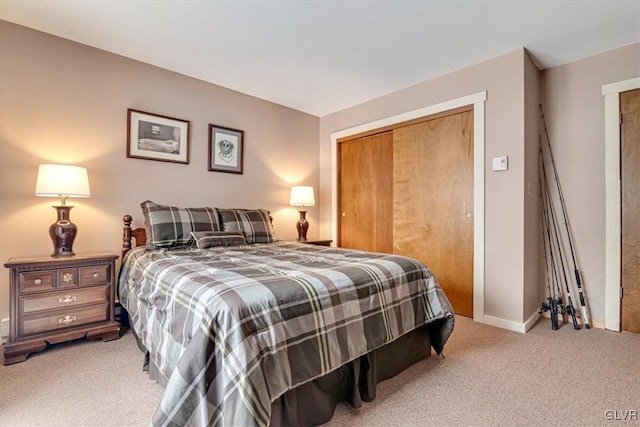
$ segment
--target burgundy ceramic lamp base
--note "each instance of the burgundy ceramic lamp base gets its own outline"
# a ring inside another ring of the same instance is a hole
[[[298,233],[298,239],[296,240],[303,242],[307,241],[307,232],[309,227],[309,223],[306,219],[306,211],[301,210],[299,212],[300,214],[300,218],[296,225],[296,226]]]
[[[73,206],[62,205],[64,206],[53,206],[53,208],[57,210],[58,220],[50,226],[49,233],[53,243],[54,250],[51,257],[62,257],[75,255],[72,248],[77,232],[77,227],[69,220],[70,214],[70,210]]]

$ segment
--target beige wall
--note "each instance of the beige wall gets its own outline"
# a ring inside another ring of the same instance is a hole
[[[525,53],[522,48],[512,52],[350,108],[321,118],[320,123],[320,138],[321,234],[329,237],[331,233],[331,151],[330,133],[486,90],[488,98],[486,104],[485,195],[485,315],[501,320],[522,324],[532,313],[523,310],[538,304],[537,295],[529,296],[537,301],[524,303],[524,275],[537,275],[537,271],[525,273],[524,259],[525,237],[524,210],[525,184],[525,107]],[[505,172],[491,172],[491,157],[509,155],[509,170]]]
[[[600,54],[569,64],[543,71],[542,75],[541,96],[551,143],[560,178],[574,240],[575,248],[594,324],[603,326],[605,316],[605,223],[604,108],[603,85],[633,78],[640,77],[640,44],[635,44]]]
[[[524,75],[525,85],[524,89],[525,99],[524,111],[525,117],[525,157],[524,200],[524,240],[525,244],[524,251],[524,314],[529,316],[537,312],[541,303],[546,296],[545,292],[540,290],[539,281],[544,281],[544,277],[539,277],[539,265],[540,255],[539,251],[540,231],[540,216],[538,172],[539,123],[540,85],[540,72],[534,64],[529,55],[525,53]]]
[[[52,249],[47,227],[55,220],[54,199],[34,197],[37,165],[44,162],[79,164],[88,168],[92,197],[88,199],[71,199],[70,204],[75,205],[70,217],[80,230],[73,248],[77,251],[109,250],[118,253],[121,245],[121,216],[126,213],[134,215],[136,225],[142,225],[139,203],[147,199],[182,206],[263,207],[273,211],[276,235],[283,239],[296,238],[295,224],[298,214],[288,203],[290,185],[299,183],[318,186],[318,118],[214,85],[9,23],[0,20],[0,199],[0,261],[13,256],[51,253]],[[134,108],[191,121],[191,163],[187,165],[125,158],[127,108]],[[245,130],[244,175],[207,171],[208,123]],[[8,270],[0,274],[0,320],[9,316]],[[316,209],[309,209],[310,237],[318,236]]]

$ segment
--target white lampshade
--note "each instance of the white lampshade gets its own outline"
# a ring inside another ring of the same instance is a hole
[[[290,205],[295,206],[315,206],[314,191],[313,187],[309,186],[295,186],[291,188]]]
[[[59,197],[64,200],[68,197],[90,197],[90,190],[88,178],[87,169],[83,167],[57,164],[40,164],[38,170],[37,181],[36,186],[35,195],[45,197]]]

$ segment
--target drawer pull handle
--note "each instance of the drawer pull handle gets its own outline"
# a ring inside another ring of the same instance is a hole
[[[101,275],[97,272],[94,272],[92,276],[93,276],[94,279],[98,279],[100,276]]]
[[[71,316],[67,315],[63,318],[59,319],[59,324],[64,324],[68,325],[76,321],[76,316]]]
[[[38,285],[42,284],[42,280],[39,278],[35,278],[37,279],[34,279],[33,283],[36,285]]]
[[[71,273],[65,273],[63,276],[63,281],[66,283],[71,282],[73,279],[73,274]]]
[[[64,304],[68,304],[77,300],[77,297],[75,296],[65,295],[67,296],[59,298],[59,303]]]

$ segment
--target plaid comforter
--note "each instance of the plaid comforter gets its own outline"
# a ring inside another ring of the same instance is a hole
[[[453,328],[453,311],[440,286],[424,265],[411,258],[278,241],[272,244],[181,250],[159,250],[133,249],[126,257],[119,279],[119,297],[131,320],[131,326],[161,374],[166,390],[152,423],[156,425],[269,425],[271,402],[290,389],[326,374],[350,361],[390,342],[419,326],[431,323],[430,332],[433,347],[439,354]]]

